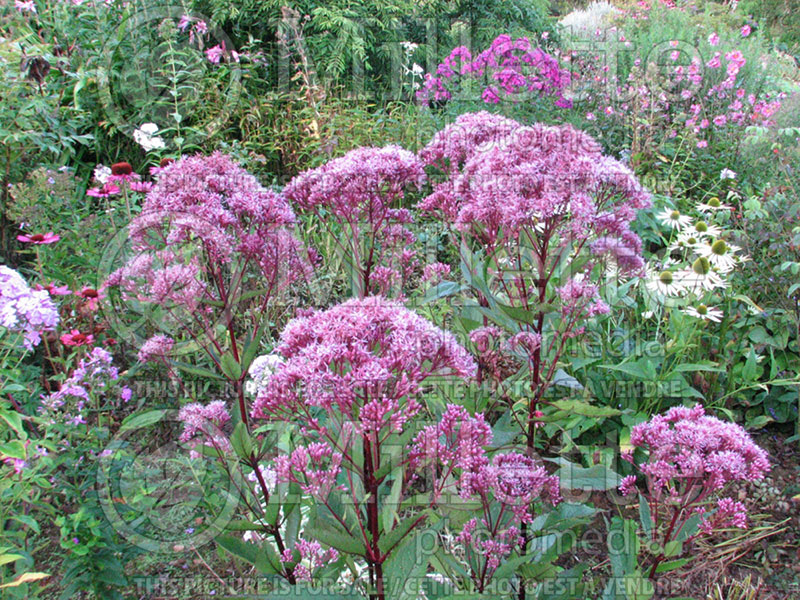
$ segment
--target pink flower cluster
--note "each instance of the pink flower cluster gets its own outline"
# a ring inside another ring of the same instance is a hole
[[[706,414],[702,404],[692,408],[673,407],[665,415],[656,415],[648,422],[637,425],[632,429],[630,441],[633,446],[649,450],[649,460],[639,468],[648,477],[650,492],[658,496],[674,493],[678,486],[701,485],[711,491],[718,491],[732,481],[754,481],[762,479],[770,468],[766,452],[754,443],[748,433],[738,424],[723,421]]]
[[[335,486],[337,478],[341,469],[342,453],[334,452],[330,445],[322,442],[316,442],[305,446],[299,446],[292,451],[290,455],[281,455],[276,457],[274,465],[278,482],[293,482],[298,484],[303,492],[314,499],[325,502]]]
[[[713,33],[707,37],[711,55],[705,62],[701,56],[680,49],[678,41],[670,42],[676,49],[669,52],[670,63],[658,77],[653,76],[654,66],[645,64],[642,59],[636,59],[627,80],[621,81],[609,77],[609,68],[599,55],[587,58],[576,55],[571,57],[577,76],[591,85],[585,100],[596,109],[589,112],[593,121],[598,113],[604,120],[628,123],[632,114],[639,115],[633,125],[653,138],[653,128],[662,128],[667,138],[676,137],[681,129],[690,133],[697,141],[697,148],[706,147],[715,134],[736,135],[742,133],[747,126],[755,124],[770,126],[785,94],[777,91],[758,94],[757,90],[748,91],[748,82],[740,75],[747,62],[742,50],[713,51],[720,43],[719,34]]]
[[[113,357],[107,350],[97,347],[81,360],[73,372],[62,384],[58,391],[42,397],[41,405],[38,410],[48,422],[53,423],[57,421],[71,426],[86,423],[84,412],[87,404],[93,398],[101,398],[111,401],[118,406],[131,400],[132,390],[126,386],[118,384],[119,370],[113,364]]]
[[[362,299],[353,299],[328,309],[293,319],[283,330],[277,350],[286,360],[269,379],[253,406],[253,418],[276,417],[291,420],[308,417],[308,428],[313,427],[313,406],[331,413],[339,413],[358,423],[361,430],[374,432],[401,431],[405,423],[422,409],[414,397],[420,392],[420,383],[433,374],[451,374],[470,378],[475,372],[475,365],[467,351],[460,346],[453,335],[436,327],[427,320],[397,303],[377,296]]]
[[[138,359],[141,362],[156,361],[166,361],[174,345],[174,340],[167,336],[161,334],[157,334],[148,339],[142,346],[138,353]]]
[[[656,502],[666,501],[685,513],[684,518],[691,512],[706,513],[705,501],[712,495],[724,489],[727,484],[738,481],[749,482],[761,480],[770,469],[767,453],[753,442],[750,436],[741,426],[706,415],[702,404],[692,408],[673,407],[666,414],[654,416],[650,421],[637,425],[632,429],[630,441],[633,446],[645,449],[649,452],[648,462],[638,466],[647,479],[649,496]],[[703,531],[729,524],[744,526],[744,506],[727,498],[719,502],[717,513],[704,520]],[[634,489],[628,480],[623,491],[631,493]]]
[[[59,316],[57,308],[46,290],[32,290],[19,273],[4,265],[0,265],[0,326],[11,332],[22,334],[24,347],[29,350],[41,342],[41,332],[54,330],[59,322]]]
[[[439,213],[446,219],[451,219],[456,228],[477,238],[490,250],[516,240],[525,231],[543,233],[548,239],[559,239],[561,244],[584,244],[594,238],[604,240],[593,247],[597,255],[612,255],[621,271],[635,273],[642,269],[641,242],[629,227],[639,209],[649,206],[649,195],[626,166],[602,153],[598,144],[589,136],[569,126],[549,127],[538,124],[529,127],[486,113],[463,115],[439,134],[420,154],[428,164],[443,167],[452,182],[437,186],[432,194],[420,203],[421,211]],[[463,166],[459,173],[457,164],[463,156]]]
[[[492,432],[482,413],[471,417],[464,407],[450,404],[438,424],[425,427],[416,437],[410,449],[409,467],[416,470],[429,469],[434,482],[433,499],[437,502],[452,481],[456,481],[456,491],[462,499],[476,499],[481,505],[482,517],[470,519],[455,539],[462,546],[471,571],[470,575],[479,591],[483,590],[500,564],[523,542],[519,526],[533,520],[532,506],[534,502],[543,501],[551,505],[561,503],[560,484],[557,476],[549,475],[544,468],[525,455],[513,452],[495,454],[490,462],[485,449],[492,441]]]
[[[208,322],[214,306],[234,301],[241,291],[236,288],[247,284],[250,278],[258,277],[260,286],[265,288],[264,301],[291,283],[308,276],[311,271],[308,253],[291,233],[296,217],[283,197],[261,186],[256,179],[226,156],[218,152],[208,156],[185,157],[160,169],[156,183],[145,198],[142,213],[131,222],[129,233],[136,254],[123,267],[112,273],[105,285],[120,287],[125,295],[143,302],[164,306],[173,315],[180,313],[188,322],[179,323],[188,327]],[[236,267],[232,273],[227,265]]]
[[[329,564],[338,560],[339,554],[334,548],[323,549],[320,543],[314,540],[310,541],[300,538],[295,542],[294,552],[287,548],[281,557],[281,561],[285,564],[294,565],[293,572],[298,581],[311,581],[314,570],[324,567]]]
[[[486,104],[498,104],[502,97],[511,98],[527,93],[556,96],[555,104],[560,107],[570,108],[571,103],[563,97],[563,92],[570,82],[571,76],[569,71],[561,69],[556,59],[541,49],[533,47],[528,39],[524,37],[514,40],[507,33],[497,37],[488,48],[473,58],[469,49],[463,46],[457,47],[437,68],[436,75],[427,74],[422,89],[418,91],[417,98],[423,102],[450,100],[454,88],[460,84],[463,77],[483,80],[487,76],[492,83],[483,90],[481,97]]]
[[[302,209],[316,215],[328,227],[335,239],[340,240],[344,236],[345,242],[340,242],[343,251],[350,256],[363,288],[360,294],[379,293],[386,295],[392,285],[407,278],[416,265],[415,253],[410,247],[416,239],[407,226],[413,219],[408,209],[393,208],[404,196],[407,189],[422,187],[426,178],[422,163],[414,154],[397,146],[387,146],[382,148],[363,147],[352,151],[319,167],[299,174],[284,189],[284,194]],[[338,230],[330,228],[335,224]]]
[[[192,449],[191,456],[196,457],[200,454],[194,449],[201,444],[214,449],[217,453],[224,454],[232,449],[227,435],[222,428],[231,418],[224,401],[213,401],[206,405],[194,402],[183,406],[179,411],[178,418],[184,425],[184,429],[180,437],[180,441],[188,444]]]

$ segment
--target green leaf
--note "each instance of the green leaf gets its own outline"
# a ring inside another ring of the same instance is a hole
[[[686,363],[675,366],[674,370],[677,372],[693,372],[697,371],[714,372],[725,372],[725,369],[717,365],[717,363],[708,362],[706,363]]]
[[[621,578],[636,571],[639,548],[639,541],[636,535],[636,523],[631,519],[623,519],[614,515],[608,528],[607,547],[614,577]]]
[[[462,291],[462,286],[456,282],[448,281],[442,281],[437,285],[432,287],[426,291],[423,299],[423,303],[430,303],[440,299],[458,294]]]
[[[4,565],[13,562],[25,557],[21,556],[23,555],[6,553],[7,554],[0,554],[0,565]]]
[[[336,549],[342,552],[362,556],[366,556],[366,548],[363,541],[340,529],[336,528],[332,525],[321,521],[320,519],[316,519],[312,527],[309,528],[309,533],[320,542]]]
[[[399,520],[398,513],[400,502],[400,496],[402,491],[403,477],[402,473],[399,468],[392,483],[389,495],[383,500],[381,512],[383,527],[384,531],[390,531],[395,522]]]
[[[758,375],[758,365],[754,349],[752,347],[749,352],[744,366],[742,370],[742,376],[745,381],[754,381]]]
[[[553,406],[560,410],[566,411],[572,415],[580,415],[593,418],[606,418],[621,415],[622,411],[610,407],[602,406],[595,406],[580,400],[559,400],[552,403]]]
[[[429,553],[417,551],[420,546],[420,536],[426,535],[427,531],[416,530],[398,545],[383,565],[384,579],[387,591],[386,597],[398,600],[417,600],[421,581],[428,566],[431,557]],[[408,583],[416,584],[416,588]]]
[[[120,427],[120,433],[135,429],[148,427],[162,420],[168,411],[169,410],[164,409],[162,410],[152,410],[142,413],[137,413],[130,415],[124,419]]]
[[[246,520],[235,520],[230,522],[225,526],[225,530],[230,531],[263,531],[264,527],[252,521]]]
[[[583,390],[584,386],[575,378],[568,374],[562,369],[557,369],[557,370],[553,378],[552,384],[561,386],[576,390]]]
[[[221,547],[233,555],[253,565],[261,574],[269,575],[280,573],[280,562],[274,565],[269,562],[267,558],[267,552],[263,551],[258,545],[243,541],[240,537],[224,534],[217,537],[215,540]],[[267,541],[264,546],[268,545]]]
[[[259,350],[261,340],[266,329],[265,327],[260,327],[255,335],[248,340],[242,355],[242,362],[241,367],[243,371],[248,371]]]
[[[588,468],[569,463],[563,466],[557,471],[562,489],[568,490],[603,491],[613,489],[618,487],[621,479],[619,475],[608,466],[601,464],[595,465]]]
[[[524,323],[528,325],[533,325],[538,321],[539,311],[534,312],[523,308],[505,305],[498,302],[497,306],[507,315],[513,319],[516,323]]]
[[[390,531],[388,531],[379,539],[378,546],[381,553],[386,553],[401,541],[401,539],[408,534],[417,518],[404,518],[395,528]]]
[[[24,443],[18,440],[14,440],[0,445],[0,453],[8,457],[23,460],[26,458],[26,453]]]
[[[493,577],[495,581],[501,581],[506,579],[513,575],[517,568],[533,561],[536,554],[525,554],[527,555],[520,556],[510,559],[505,559],[494,573]]]
[[[668,558],[679,555],[682,552],[683,546],[681,541],[673,540],[664,545],[664,555]]]
[[[193,365],[190,364],[172,360],[171,364],[181,370],[189,374],[204,378],[209,378],[217,380],[221,380],[225,379],[218,374],[206,368]]]
[[[641,525],[647,539],[651,539],[652,531],[654,525],[649,505],[645,497],[641,494],[639,494],[639,512]]]
[[[14,411],[0,411],[0,416],[16,433],[19,437],[26,438],[27,436],[23,428],[22,421],[18,413]]]
[[[220,368],[228,379],[232,381],[238,381],[242,374],[242,367],[230,352],[222,355],[220,362]]]
[[[494,449],[505,447],[513,443],[514,439],[521,434],[519,428],[513,421],[510,408],[498,420],[492,428],[492,432],[493,436],[491,446]]]
[[[688,558],[683,558],[666,562],[659,564],[656,568],[656,573],[661,573],[671,571],[679,568],[688,563],[692,559]]]
[[[635,362],[628,362],[615,365],[600,365],[600,367],[625,373],[635,378],[648,381],[655,381],[658,379],[654,364],[649,358],[642,358]]]
[[[252,440],[247,431],[247,427],[241,420],[234,428],[233,432],[230,439],[232,447],[238,456],[243,459],[249,459],[253,454],[253,447]]]
[[[676,541],[682,542],[695,535],[699,529],[702,518],[701,514],[692,514],[686,521],[674,539]]]

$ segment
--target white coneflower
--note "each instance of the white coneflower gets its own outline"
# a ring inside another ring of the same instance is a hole
[[[671,208],[666,208],[656,215],[656,219],[660,221],[662,225],[666,225],[672,229],[683,229],[692,224],[692,217],[687,215],[683,215],[678,211]]]
[[[720,322],[723,316],[722,311],[716,308],[707,306],[703,304],[699,304],[698,306],[685,308],[682,312],[690,316],[709,321]]]
[[[710,224],[704,221],[698,221],[683,229],[682,233],[691,235],[698,238],[717,237],[721,235],[722,231],[720,227],[716,225]]]
[[[738,246],[730,245],[720,238],[711,243],[705,243],[698,245],[695,249],[699,255],[707,258],[712,266],[724,273],[731,271],[736,265],[739,259],[735,255],[740,248]]]
[[[692,217],[686,215],[682,215],[679,211],[667,208],[656,215],[656,218],[664,225],[668,226],[673,229],[682,229],[688,227],[693,221]]]
[[[697,209],[702,212],[714,212],[722,210],[731,210],[731,206],[721,202],[718,197],[712,197],[707,202],[698,204]]]
[[[702,242],[702,237],[693,233],[687,227],[687,231],[679,234],[675,241],[669,245],[668,250],[670,253],[682,250],[694,250],[694,247]]]
[[[682,285],[694,292],[700,292],[705,290],[722,289],[727,287],[727,282],[717,273],[713,269],[709,260],[704,256],[699,256],[692,264],[691,269],[679,271],[677,275]]]
[[[652,271],[646,281],[646,287],[653,293],[658,296],[664,297],[677,296],[685,291],[685,287],[681,282],[674,272],[667,270],[662,271]]]

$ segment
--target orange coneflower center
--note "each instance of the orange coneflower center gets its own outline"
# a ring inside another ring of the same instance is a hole
[[[174,158],[172,158],[167,157],[160,160],[159,167],[164,168],[174,162]]]
[[[85,298],[98,298],[99,294],[97,290],[95,289],[89,288],[81,292],[81,295]]]
[[[40,242],[45,240],[45,236],[42,234],[35,234],[31,236],[30,237],[31,242]]]

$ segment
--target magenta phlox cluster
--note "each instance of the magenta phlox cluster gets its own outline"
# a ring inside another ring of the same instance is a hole
[[[497,37],[488,48],[474,57],[468,48],[461,46],[454,48],[448,57],[438,66],[435,74],[427,74],[422,88],[417,93],[418,100],[426,103],[432,101],[441,102],[451,99],[454,89],[466,78],[490,82],[484,87],[481,97],[486,104],[497,104],[504,98],[514,98],[524,93],[533,93],[555,97],[555,105],[565,108],[571,107],[571,103],[562,94],[571,81],[571,73],[559,66],[558,60],[540,48],[532,46],[528,38],[524,37],[513,39],[507,33]]]

